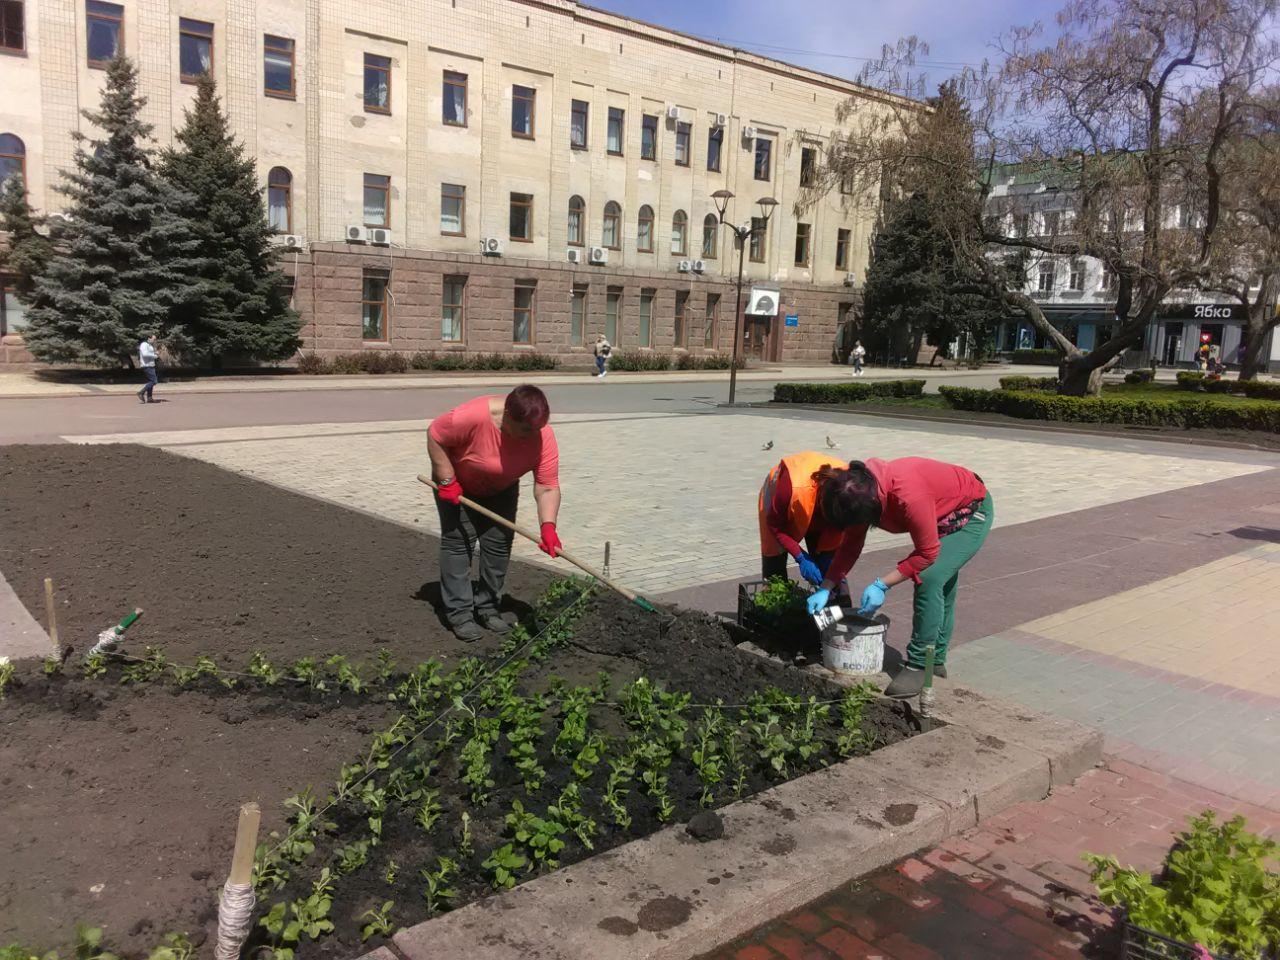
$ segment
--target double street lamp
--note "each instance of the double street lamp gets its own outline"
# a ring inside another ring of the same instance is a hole
[[[735,402],[737,369],[739,362],[741,333],[744,320],[744,308],[742,300],[742,287],[745,251],[748,243],[757,232],[764,233],[778,201],[771,197],[760,198],[757,202],[760,208],[759,227],[754,219],[741,227],[729,222],[725,215],[729,201],[735,197],[728,189],[720,189],[711,195],[717,209],[720,226],[728,227],[735,237],[739,253],[733,349],[732,355],[728,404],[732,406]]]

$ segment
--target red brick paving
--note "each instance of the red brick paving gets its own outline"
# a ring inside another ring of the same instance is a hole
[[[1112,757],[1104,765],[1043,801],[1018,805],[969,831],[837,889],[805,907],[761,927],[700,960],[1034,960],[1114,957],[1118,951],[1118,935],[1111,912],[1094,898],[1082,852],[1113,853],[1124,865],[1156,869],[1187,817],[1210,807],[1227,816],[1242,812],[1254,832],[1280,836],[1280,814]]]

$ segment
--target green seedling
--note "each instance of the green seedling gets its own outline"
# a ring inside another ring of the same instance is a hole
[[[8,657],[0,657],[0,700],[4,699],[6,689],[13,681],[16,675],[16,667]]]
[[[747,781],[747,771],[744,764],[740,739],[741,733],[741,727],[737,725],[729,725],[724,740],[724,758],[726,769],[732,775],[732,788],[735,799],[740,799],[745,789]]]
[[[527,861],[524,856],[516,852],[512,843],[507,843],[492,851],[487,859],[482,863],[482,867],[493,874],[492,883],[493,887],[498,890],[510,889],[516,882],[516,871],[526,866]]]
[[[667,792],[668,780],[667,776],[655,770],[645,770],[641,776],[642,781],[647,786],[647,791],[657,804],[657,810],[656,815],[660,822],[668,822],[674,814],[675,810],[674,804]]]
[[[592,732],[572,761],[572,769],[575,776],[579,781],[585,782],[589,780],[593,774],[595,768],[605,756],[608,750],[608,739],[602,734]]]
[[[206,656],[199,656],[192,668],[186,668],[176,665],[172,665],[175,681],[179,687],[186,688],[198,681],[201,677],[208,676],[218,678],[219,672],[217,665],[212,659]]]
[[[399,865],[396,860],[394,858],[389,859],[384,871],[384,882],[389,886],[394,885],[398,875]]]
[[[347,661],[346,657],[340,654],[334,654],[326,659],[324,665],[335,677],[339,689],[346,689],[357,695],[362,694],[366,688],[366,682],[360,675]]]
[[[459,853],[463,856],[470,857],[473,852],[473,841],[471,827],[471,818],[468,812],[463,811],[460,818],[461,822],[461,830],[458,847]]]
[[[415,821],[425,834],[430,835],[443,813],[443,807],[439,800],[439,789],[426,791],[416,816]]]
[[[333,886],[330,871],[327,867],[322,870],[309,897],[296,899],[287,905],[283,902],[276,903],[259,923],[275,941],[274,954],[282,960],[290,960],[303,937],[314,940],[334,929],[334,923],[327,918],[332,905]]]
[[[345,800],[350,796],[358,779],[364,771],[363,765],[359,763],[342,766],[336,786],[336,799]]]
[[[62,657],[56,656],[52,656],[46,658],[43,662],[43,671],[47,678],[62,674],[63,662]],[[2,686],[0,686],[0,695],[2,695]],[[3,667],[0,667],[0,671],[3,671]]]
[[[589,714],[589,707],[599,699],[596,691],[589,687],[578,687],[564,692],[561,702],[561,721],[560,728],[551,750],[553,756],[562,757],[573,755],[586,743]]]
[[[586,816],[582,811],[583,804],[579,784],[574,781],[565,787],[555,804],[548,808],[547,819],[558,823],[575,835],[587,850],[594,850],[592,839],[597,831],[597,825],[595,820]]]
[[[106,674],[107,670],[107,657],[105,653],[98,652],[89,654],[85,659],[83,664],[82,671],[85,678],[92,679],[100,678]]]
[[[388,650],[382,648],[377,651],[377,679],[379,683],[386,684],[390,679],[396,666],[396,662],[392,657]]]
[[[373,780],[365,780],[359,798],[366,811],[369,828],[375,839],[375,843],[381,838],[383,818],[387,805],[387,793],[385,789],[377,787]]]
[[[633,759],[628,755],[621,757],[615,757],[609,761],[610,773],[606,785],[603,801],[609,811],[616,826],[624,831],[632,824],[632,818],[625,804],[625,799],[630,791],[628,786],[635,776],[636,769]]]
[[[839,706],[840,722],[841,729],[836,738],[836,752],[842,757],[848,758],[860,752],[866,752],[874,746],[874,739],[863,730],[863,717],[866,706],[877,697],[876,688],[869,683],[863,682],[847,691]]]
[[[457,863],[450,858],[441,856],[437,861],[437,867],[434,871],[422,870],[421,875],[424,881],[423,895],[429,915],[437,913],[441,905],[456,898],[456,890],[449,884],[458,867]]]
[[[262,651],[254,651],[252,655],[246,672],[260,680],[267,686],[273,686],[279,683],[283,675],[273,666]]]
[[[186,935],[181,933],[170,933],[165,935],[162,944],[152,949],[147,956],[147,960],[190,960],[194,955],[194,949]],[[98,960],[114,960],[113,955],[102,953],[97,955]]]
[[[352,873],[362,867],[366,862],[370,845],[369,841],[362,840],[353,842],[342,847],[335,851],[336,868],[339,875],[346,875]]]
[[[479,806],[486,801],[494,784],[491,774],[491,765],[489,757],[500,730],[500,720],[497,718],[475,717],[472,736],[460,751],[459,758],[464,770],[461,779],[470,787],[472,804]]]
[[[815,736],[817,724],[826,720],[831,708],[824,704],[818,704],[814,696],[810,695],[800,708],[800,718],[787,726],[786,739],[791,743],[791,759],[802,765],[806,765],[825,750],[826,744]]]
[[[150,682],[158,677],[163,671],[167,663],[167,658],[160,648],[153,646],[146,646],[144,658],[131,663],[122,669],[120,683],[125,684],[140,684]]]
[[[325,691],[327,687],[314,659],[310,657],[303,657],[296,660],[290,671],[290,677],[304,683],[313,691]]]
[[[512,800],[512,813],[505,815],[505,824],[512,832],[513,839],[527,855],[530,861],[529,869],[543,871],[554,869],[558,864],[557,855],[566,845],[560,838],[565,832],[565,825],[556,820],[538,817],[524,810],[520,800]]]
[[[387,776],[386,789],[388,796],[399,803],[406,805],[416,802],[423,795],[423,787],[415,786],[415,782],[426,780],[425,776],[420,778],[414,768],[403,766],[393,768]]]
[[[769,714],[765,719],[748,721],[747,728],[755,745],[757,754],[766,767],[779,777],[785,777],[787,770],[787,759],[793,751],[794,747],[783,735],[777,714]]]
[[[317,834],[326,833],[336,828],[335,823],[321,819],[310,787],[308,786],[304,791],[285,800],[283,806],[292,812],[293,827],[279,845],[280,856],[289,863],[300,863],[314,851],[315,845],[313,839]]]
[[[374,936],[390,937],[395,931],[395,927],[390,917],[390,913],[394,905],[394,901],[386,901],[378,908],[372,908],[364,912],[358,919],[363,922],[361,933],[362,943]]]
[[[270,846],[266,843],[261,843],[256,847],[253,871],[253,887],[259,898],[269,891],[282,889],[290,878],[290,873],[280,866],[278,854],[270,852]]]
[[[692,752],[692,759],[703,787],[699,802],[702,807],[710,807],[714,802],[713,788],[724,778],[725,764],[717,739],[723,726],[723,717],[719,709],[705,711],[701,721],[695,729],[696,746]]]
[[[538,704],[532,701],[523,701],[511,710],[511,721],[515,724],[507,735],[510,748],[507,755],[520,775],[526,791],[532,793],[541,787],[547,772],[539,762],[537,754],[537,742],[543,733],[539,723],[542,712]]]

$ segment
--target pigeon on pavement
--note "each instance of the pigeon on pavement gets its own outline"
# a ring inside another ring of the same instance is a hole
[[[837,442],[833,441],[831,437],[828,434],[826,437],[826,444],[829,449],[836,449],[840,446]]]
[[[761,449],[766,451],[772,449],[774,445],[773,441],[771,440],[763,445]]]

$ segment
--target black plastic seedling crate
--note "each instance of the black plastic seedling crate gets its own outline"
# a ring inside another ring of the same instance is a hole
[[[1121,947],[1120,960],[1198,960],[1202,956],[1194,945],[1172,939],[1127,921],[1123,924],[1123,938]],[[1229,954],[1209,954],[1217,960],[1236,960]],[[1266,960],[1276,960],[1275,952],[1270,952],[1264,955]]]
[[[737,609],[737,625],[748,633],[762,639],[792,644],[802,641],[816,640],[818,632],[811,617],[803,614],[780,618],[770,615],[755,605],[755,596],[767,583],[763,580],[739,583]]]

